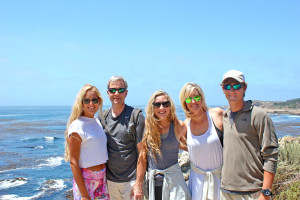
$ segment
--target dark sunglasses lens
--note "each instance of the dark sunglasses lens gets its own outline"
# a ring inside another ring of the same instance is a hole
[[[225,85],[223,86],[225,90],[230,90],[231,89],[231,85]]]
[[[193,97],[195,101],[200,101],[201,100],[201,96],[195,96]]]
[[[164,105],[162,106],[165,107],[169,107],[170,105],[170,101],[167,101],[160,104]]]
[[[90,103],[90,99],[84,99],[83,102],[85,104],[89,104]]]
[[[153,106],[156,107],[160,107],[161,103],[157,103],[153,102]]]
[[[98,104],[99,100],[95,98],[93,99],[92,100],[93,104]]]
[[[191,103],[192,99],[193,98],[189,97],[185,99],[186,104],[187,103]]]
[[[120,88],[119,87],[118,92],[121,93],[125,92],[125,88]]]
[[[232,86],[235,90],[237,90],[241,88],[241,84],[236,84]]]
[[[115,93],[116,91],[116,89],[114,88],[110,88],[109,91],[111,93]]]

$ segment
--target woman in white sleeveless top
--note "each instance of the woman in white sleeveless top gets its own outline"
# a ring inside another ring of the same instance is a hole
[[[219,108],[208,109],[203,92],[199,85],[192,83],[187,83],[182,87],[180,94],[180,100],[187,119],[185,121],[187,128],[187,143],[191,166],[191,171],[189,181],[189,187],[193,200],[204,200],[208,199],[215,200],[220,200],[220,189],[221,169],[223,160],[222,141],[222,132],[223,128],[222,121],[223,110]]]

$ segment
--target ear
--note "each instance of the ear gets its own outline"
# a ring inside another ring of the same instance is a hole
[[[245,83],[244,88],[245,93],[247,89],[247,85]]]
[[[245,95],[247,88],[247,87],[246,83],[243,87],[244,92],[243,96],[245,97]]]
[[[109,91],[107,89],[107,93],[109,96]]]
[[[126,90],[125,93],[125,97],[127,97],[128,90]]]

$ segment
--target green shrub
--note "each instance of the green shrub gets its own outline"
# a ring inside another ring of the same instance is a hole
[[[296,140],[292,142],[286,142],[282,145],[280,147],[279,157],[276,176],[275,177],[273,186],[272,190],[275,195],[273,200],[296,200],[300,199],[300,144]]]

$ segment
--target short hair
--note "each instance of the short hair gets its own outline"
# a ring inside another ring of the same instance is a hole
[[[189,82],[184,85],[180,92],[180,94],[179,96],[181,104],[186,116],[189,117],[191,117],[191,112],[187,107],[187,103],[186,105],[185,99],[188,98],[193,91],[194,89],[198,91],[201,97],[202,103],[202,107],[205,111],[208,110],[208,105],[207,107],[205,96],[203,91],[199,85],[195,83]]]
[[[121,76],[112,76],[109,80],[107,84],[107,89],[109,89],[109,86],[111,82],[120,81],[122,81],[124,84],[125,89],[127,90],[128,86],[127,81]]]

